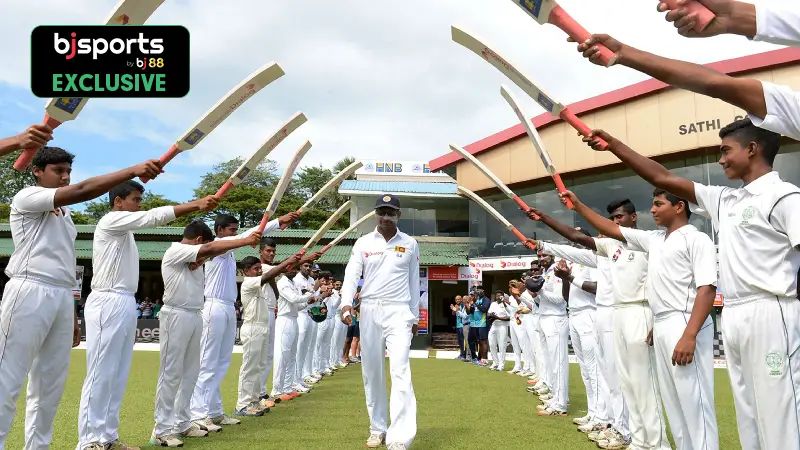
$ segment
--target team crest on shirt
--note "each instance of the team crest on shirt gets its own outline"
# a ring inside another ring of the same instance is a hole
[[[612,260],[613,262],[617,262],[622,253],[622,250],[618,248],[617,250],[612,257]]]
[[[781,353],[775,352],[770,352],[766,354],[765,362],[768,369],[768,374],[773,377],[779,377],[783,375],[784,369],[784,362],[785,358]]]
[[[747,206],[749,207],[745,208],[742,212],[740,224],[745,226],[750,225],[750,221],[756,214],[756,209],[752,206]]]
[[[632,253],[629,253],[627,258],[629,262],[630,261],[633,261],[635,257],[636,256]]]

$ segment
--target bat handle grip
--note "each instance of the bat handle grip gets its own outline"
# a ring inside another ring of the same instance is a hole
[[[321,254],[324,254],[332,247],[331,244],[326,244],[325,247],[324,245],[320,251]]]
[[[696,24],[693,31],[699,32],[703,31],[710,23],[716,17],[714,13],[698,1],[694,0],[684,6],[688,10],[689,14],[695,15]],[[678,8],[678,0],[659,0],[666,4],[670,10]]]
[[[23,171],[29,166],[38,148],[25,148],[21,153],[13,164],[13,168],[18,171]],[[46,112],[43,120],[43,124],[48,126],[52,129],[57,128],[62,122],[50,117]]]
[[[258,232],[262,234],[263,234],[264,231],[268,222],[269,222],[271,216],[271,212],[265,212],[258,227]]]
[[[549,22],[563,30],[577,43],[583,43],[591,37],[591,34],[576,21],[560,6],[556,6],[550,13]],[[617,55],[609,49],[602,45],[598,45],[599,49],[599,57],[604,66],[608,67],[614,64],[617,59]]]
[[[552,177],[554,182],[559,193],[562,194],[567,191],[567,189],[562,179],[561,178],[560,174],[556,173],[552,175]],[[564,201],[567,208],[571,210],[574,210],[574,205],[569,198],[564,197]]]
[[[533,209],[523,201],[519,196],[515,195],[512,199],[524,213],[528,214]],[[534,216],[535,220],[539,220],[540,217],[536,214],[534,214]]]
[[[569,124],[580,133],[583,137],[590,137],[592,133],[592,130],[568,108],[565,108],[559,115],[559,117]],[[595,138],[599,141],[601,150],[607,150],[608,145],[603,139]]]
[[[219,189],[214,195],[215,198],[219,199],[223,196],[234,186],[232,182],[230,181],[226,181]]]
[[[527,237],[522,233],[515,227],[512,226],[510,230],[522,243],[524,243],[526,247],[532,250],[535,250],[535,245],[530,243]]]
[[[160,158],[160,165],[162,169],[168,163],[181,151],[176,145],[172,145]],[[146,177],[140,177],[140,179],[143,183],[147,183],[151,179]]]

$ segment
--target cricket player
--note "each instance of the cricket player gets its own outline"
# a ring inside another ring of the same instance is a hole
[[[145,187],[130,179],[112,188],[108,194],[111,211],[100,219],[95,229],[93,241],[93,274],[90,293],[86,301],[84,312],[87,352],[87,371],[82,390],[78,420],[79,440],[77,450],[107,448],[123,449],[132,448],[118,440],[119,412],[129,373],[135,338],[137,315],[135,294],[139,281],[139,255],[133,232],[138,229],[163,225],[177,218],[195,212],[212,210],[218,201],[212,196],[179,205],[155,208],[148,211],[139,211]]]
[[[302,393],[310,392],[311,386],[319,382],[320,378],[313,376],[312,364],[313,360],[314,346],[316,341],[317,323],[313,321],[307,310],[308,306],[304,306],[297,320],[298,329],[297,348],[296,354],[297,360],[295,369],[297,373],[293,386],[297,390]],[[301,292],[306,291],[314,293],[316,298],[319,293],[319,289],[321,285],[321,280],[318,281],[311,276],[312,266],[312,262],[307,262],[301,265],[299,273],[295,276],[293,280]]]
[[[206,275],[202,268],[205,260],[241,247],[258,245],[260,236],[257,232],[238,239],[215,240],[211,230],[203,222],[194,221],[185,228],[182,240],[171,245],[162,257],[162,275],[164,282],[164,303],[159,315],[160,347],[160,365],[155,404],[155,425],[150,439],[150,444],[171,447],[182,447],[184,437],[206,437],[210,431],[191,421],[190,401],[200,369],[201,336],[203,332],[203,280]]]
[[[508,372],[512,374],[519,374],[523,373],[527,364],[528,348],[527,336],[519,312],[524,305],[514,297],[509,295],[507,299],[508,301],[508,310],[511,315],[510,326],[509,330],[513,349],[516,357],[514,367]],[[512,280],[513,282],[518,283],[518,280]],[[508,286],[511,287],[511,282]]]
[[[544,276],[545,282],[542,289],[538,292],[536,297],[539,301],[539,325],[540,339],[544,339],[543,348],[546,361],[547,375],[546,382],[550,391],[540,396],[543,404],[538,406],[538,416],[563,416],[567,415],[568,391],[568,345],[569,327],[567,313],[567,303],[569,299],[569,285],[556,275],[556,265],[552,255],[540,254],[539,261],[544,270]]]
[[[316,349],[314,357],[314,371],[327,376],[333,375],[333,370],[331,367],[330,358],[335,318],[341,299],[338,293],[334,288],[333,284],[332,273],[327,272],[320,272],[320,276],[325,282],[329,286],[331,294],[326,301],[327,309],[327,313],[326,320],[318,325],[319,326],[316,343]]]
[[[345,368],[347,363],[342,360],[342,350],[346,338],[347,330],[347,326],[339,320],[337,320],[337,312],[341,303],[341,294],[342,282],[339,280],[335,280],[333,293],[332,296],[338,297],[338,304],[334,307],[329,307],[329,312],[333,313],[333,321],[332,325],[333,329],[333,333],[331,341],[330,356],[329,361],[330,367],[334,370]]]
[[[490,306],[488,313],[488,319],[492,321],[489,333],[489,339],[490,351],[492,358],[492,364],[489,370],[498,371],[503,371],[505,366],[505,360],[507,347],[508,343],[510,315],[508,309],[508,304],[502,291],[496,291],[494,300]]]
[[[722,328],[730,377],[736,408],[740,440],[743,448],[800,449],[800,361],[795,350],[800,347],[800,331],[796,317],[800,316],[797,284],[800,260],[800,188],[782,180],[772,166],[780,147],[780,135],[757,127],[747,118],[732,123],[720,130],[720,163],[728,179],[742,180],[743,186],[736,188],[701,185],[673,174],[659,164],[638,154],[606,132],[597,130],[593,134],[607,140],[610,151],[651,184],[699,206],[709,213],[719,239],[719,284],[725,299]],[[589,142],[596,149],[597,143],[593,137]]]
[[[390,450],[403,450],[410,446],[416,434],[416,401],[412,384],[409,355],[412,336],[416,334],[419,321],[420,286],[419,281],[419,244],[396,227],[401,215],[399,198],[387,194],[378,198],[375,206],[378,224],[375,230],[359,238],[354,245],[346,270],[342,290],[341,318],[348,326],[352,322],[353,302],[359,280],[363,275],[359,323],[362,343],[361,358],[367,408],[370,419],[370,434],[366,446],[373,449],[386,442]],[[387,396],[384,363],[384,348],[388,352],[391,381],[391,404]]]
[[[261,402],[261,392],[264,388],[263,375],[268,371],[266,367],[269,343],[269,317],[274,317],[274,313],[264,294],[266,286],[272,288],[270,284],[290,266],[298,263],[303,255],[296,254],[264,272],[263,271],[260,259],[252,256],[246,257],[239,263],[244,275],[241,287],[241,300],[243,311],[242,317],[243,321],[240,331],[243,353],[239,375],[238,398],[236,406],[236,414],[242,416],[260,416],[269,411],[271,407]]]
[[[535,384],[534,380],[538,380],[537,367],[536,343],[539,341],[538,330],[538,317],[536,313],[537,306],[531,292],[527,289],[528,281],[531,277],[527,277],[521,286],[516,286],[510,289],[510,293],[520,305],[517,311],[517,313],[522,322],[522,329],[524,333],[524,339],[527,343],[527,352],[525,356],[525,365],[523,369],[523,373],[529,380],[530,384]]]
[[[241,422],[237,419],[229,417],[223,413],[220,385],[229,366],[236,334],[236,314],[234,305],[237,298],[236,263],[233,252],[228,251],[209,259],[205,264],[205,302],[203,308],[203,329],[200,371],[191,402],[192,420],[202,429],[212,432],[221,431],[221,425],[233,425]],[[256,228],[250,229],[238,236],[238,219],[224,213],[215,218],[214,231],[218,240],[235,240],[249,235],[255,232]],[[264,231],[265,233],[278,229],[285,229],[300,216],[296,213],[290,213],[268,223]]]
[[[139,176],[153,177],[161,173],[159,161],[153,160],[109,174],[91,178],[71,186],[70,177],[74,156],[61,148],[45,146],[36,152],[32,162],[32,171],[37,185],[23,188],[13,198],[10,207],[10,226],[15,248],[4,271],[10,279],[5,286],[0,307],[0,350],[0,448],[4,448],[7,435],[14,417],[18,395],[24,381],[28,378],[25,427],[25,449],[47,448],[52,440],[53,422],[63,391],[70,359],[70,346],[78,346],[81,335],[75,312],[72,290],[76,283],[74,242],[77,232],[71,218],[68,206],[90,200],[104,194],[115,185]]]

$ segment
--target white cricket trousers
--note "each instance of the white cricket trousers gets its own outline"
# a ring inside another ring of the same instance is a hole
[[[367,408],[370,420],[370,432],[375,433],[386,433],[386,444],[401,443],[410,446],[417,432],[416,413],[416,402],[412,381],[409,356],[414,317],[407,304],[375,302],[361,304],[359,322],[360,332],[362,372]],[[387,403],[386,373],[384,369],[384,349],[388,352],[391,381],[391,397]]]
[[[540,316],[540,328],[546,341],[545,356],[547,360],[546,367],[549,372],[550,387],[553,397],[548,404],[552,409],[560,411],[567,411],[568,395],[568,380],[569,376],[568,355],[569,319],[565,316],[546,316]]]
[[[26,375],[28,379],[25,424],[25,449],[47,449],[52,439],[53,423],[57,407],[62,395],[69,365],[74,323],[74,302],[71,289],[42,283],[28,279],[24,281],[14,278],[6,284],[0,306],[0,384],[0,449],[5,448],[5,443],[15,412],[17,399]]]
[[[771,297],[756,300],[740,301],[725,299],[722,321],[722,329],[729,374],[735,403],[740,440],[743,449],[776,449],[795,450],[800,449],[800,351],[800,301],[796,299]]]
[[[516,323],[516,319],[512,316],[509,328],[512,346],[515,356],[515,362],[514,369],[518,371],[522,371],[526,364],[525,364],[527,349],[527,338],[524,325]]]
[[[682,336],[690,317],[689,313],[674,311],[656,317],[654,321],[653,335],[659,386],[671,431],[677,450],[717,450],[719,446],[718,431],[714,401],[713,323],[711,316],[707,318],[696,338],[696,347],[693,362],[685,366],[672,365],[672,358],[675,347]]]
[[[595,323],[595,309],[589,308],[581,310],[569,312],[569,332],[574,352],[579,364],[582,380],[585,387],[587,399],[587,413],[593,420],[603,423],[607,423],[605,398],[600,396],[601,389],[600,385],[603,381],[599,373],[597,357],[597,339]]]
[[[155,424],[154,433],[158,436],[180,433],[186,431],[191,425],[190,402],[200,369],[201,337],[203,333],[203,320],[201,311],[181,309],[164,305],[159,312],[160,367],[156,391],[155,410]]]
[[[329,362],[330,367],[334,367],[341,362],[342,358],[343,348],[346,337],[347,329],[347,325],[346,325],[338,319],[338,313],[336,318],[334,316],[333,323],[334,326],[333,331],[333,336],[331,342]]]
[[[524,370],[541,375],[537,367],[537,360],[536,347],[538,346],[539,338],[537,319],[532,313],[521,315],[523,325],[523,329],[525,333],[527,345],[527,351],[523,350],[525,358],[525,363]]]
[[[246,407],[251,403],[259,401],[261,392],[264,387],[262,383],[263,374],[267,372],[266,364],[267,360],[266,355],[269,345],[269,332],[268,323],[264,322],[260,323],[243,323],[240,332],[240,338],[243,350],[242,361],[239,372],[238,397],[236,407],[237,411]]]
[[[552,387],[551,372],[547,352],[547,341],[541,325],[541,316],[537,315],[535,320],[538,333],[538,339],[535,345],[535,350],[537,357],[536,362],[537,372],[541,381],[549,387]]]
[[[313,368],[313,373],[320,373],[329,368],[328,362],[330,354],[331,339],[333,327],[333,322],[334,318],[330,318],[318,324],[316,340],[314,347]]]
[[[296,376],[296,370],[295,372],[297,344],[298,330],[297,317],[283,316],[278,316],[276,320],[275,332],[274,355],[274,360],[272,374],[273,378],[271,396],[277,396],[291,392]]]
[[[273,367],[275,347],[276,316],[274,311],[270,310],[267,318],[268,328],[268,338],[266,350],[264,354],[264,365],[265,369],[261,375],[260,386],[260,397],[267,396],[268,391],[266,385]]]
[[[504,322],[498,319],[493,322],[488,334],[489,348],[493,364],[492,365],[504,370],[509,330],[508,322]]]
[[[606,416],[613,428],[625,437],[630,437],[630,432],[628,424],[628,412],[626,402],[622,393],[617,366],[614,333],[614,308],[610,306],[604,306],[598,305],[595,315],[595,323],[598,346],[598,364],[602,382],[600,386],[600,397],[606,399],[605,403],[607,408]]]
[[[78,418],[79,450],[91,443],[107,444],[118,439],[119,418],[120,408],[129,374],[137,326],[137,307],[135,298],[131,293],[93,291],[87,298],[84,311],[84,317],[86,333],[86,350],[87,370],[82,389]]]
[[[313,321],[306,310],[300,310],[298,314],[297,324],[298,328],[297,349],[296,354],[297,358],[296,365],[296,375],[294,384],[303,384],[303,378],[310,376],[313,372],[312,367],[314,346],[316,339],[317,323]]]
[[[622,390],[629,411],[629,424],[632,441],[631,449],[669,449],[657,379],[654,351],[646,342],[646,338],[653,325],[652,311],[646,302],[617,304],[614,308],[614,332],[618,372]]]
[[[221,416],[223,412],[221,393],[221,383],[229,367],[233,350],[236,334],[236,314],[234,304],[219,299],[207,298],[202,311],[203,327],[201,343],[200,364],[200,371],[191,401],[191,413],[193,421]]]

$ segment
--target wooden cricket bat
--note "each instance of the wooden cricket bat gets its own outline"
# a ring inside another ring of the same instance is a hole
[[[333,240],[324,246],[319,252],[323,254],[329,250],[334,247],[367,220],[374,217],[377,214],[374,210],[362,217],[352,224],[349,228],[345,230],[341,233]]]
[[[361,161],[355,161],[342,170],[334,177],[330,180],[317,192],[299,208],[298,212],[303,213],[312,205],[318,201],[332,189],[337,186],[348,177],[361,167],[364,165]]]
[[[476,203],[497,220],[516,237],[528,248],[532,250],[536,249],[535,245],[530,243],[525,235],[522,233],[494,208],[472,191],[461,186],[458,186],[458,194]]]
[[[274,191],[258,227],[258,232],[262,234],[270,219],[277,210],[279,204],[301,160],[313,145],[307,140],[297,151],[280,180]]]
[[[353,205],[353,201],[347,201],[336,210],[304,245],[302,249],[307,250],[314,246],[332,227]]]

